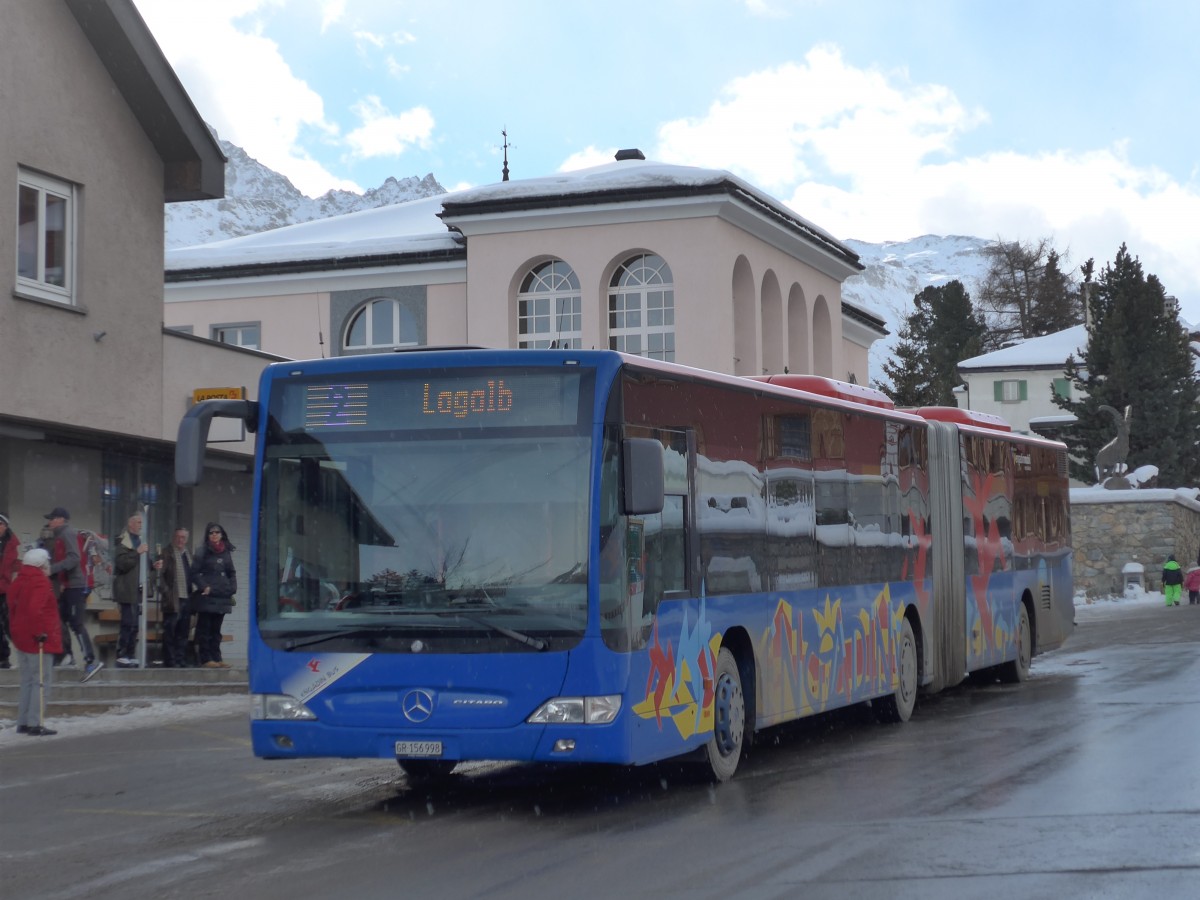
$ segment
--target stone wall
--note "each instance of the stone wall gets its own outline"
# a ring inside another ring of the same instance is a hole
[[[1147,590],[1161,591],[1161,568],[1169,553],[1173,554],[1185,570],[1196,563],[1200,545],[1200,492],[1194,489],[1167,490],[1161,489],[1109,491],[1096,488],[1071,490],[1071,511],[1074,553],[1073,566],[1075,590],[1093,597],[1122,593],[1124,588],[1123,566],[1134,561],[1144,566]]]

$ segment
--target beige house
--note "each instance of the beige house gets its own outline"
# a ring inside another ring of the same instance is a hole
[[[300,359],[434,345],[611,348],[731,374],[812,373],[868,385],[868,348],[887,333],[882,318],[841,300],[841,282],[863,268],[853,252],[826,232],[728,172],[646,162],[639,151],[622,151],[615,162],[578,172],[500,183],[166,253],[165,323],[170,328]]]
[[[16,221],[0,232],[0,280],[9,287],[0,303],[0,506],[24,544],[36,540],[51,508],[69,508],[73,526],[116,536],[135,507],[150,506],[150,541],[166,545],[175,522],[191,526],[195,539],[209,518],[222,518],[239,537],[248,521],[247,442],[223,446],[243,453],[214,452],[214,475],[202,489],[181,491],[174,486],[172,463],[175,432],[196,388],[253,386],[271,356],[163,331],[163,203],[223,196],[225,159],[130,0],[7,0],[0,35],[0,166]]]

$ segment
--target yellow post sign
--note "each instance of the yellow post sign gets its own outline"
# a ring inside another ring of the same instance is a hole
[[[194,389],[192,395],[193,403],[198,403],[207,400],[223,399],[236,400],[245,399],[245,388],[225,387],[215,387],[211,388],[200,388]]]

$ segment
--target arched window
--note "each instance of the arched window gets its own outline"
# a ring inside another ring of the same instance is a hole
[[[610,349],[672,362],[675,357],[673,278],[669,267],[661,257],[653,254],[644,254],[626,260],[613,274],[608,297],[608,328]]]
[[[551,349],[581,349],[582,314],[581,309],[581,292],[578,279],[571,267],[561,260],[554,260],[539,265],[528,272],[521,283],[518,295],[518,348]]]
[[[369,302],[354,315],[345,332],[344,348],[349,350],[382,349],[417,346],[420,342],[418,327],[412,312],[395,299],[379,298]]]

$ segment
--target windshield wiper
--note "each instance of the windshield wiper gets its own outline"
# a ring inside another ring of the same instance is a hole
[[[531,647],[539,651],[545,651],[549,645],[543,640],[497,624],[477,616],[468,614],[461,610],[450,610],[433,613],[439,616],[448,616],[452,615],[494,631],[513,640]]]
[[[356,637],[364,635],[370,635],[385,634],[389,632],[400,632],[404,630],[401,626],[389,624],[381,624],[372,626],[361,626],[316,634],[300,639],[288,639],[284,641],[283,650],[289,651],[345,637]]]

